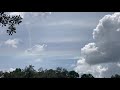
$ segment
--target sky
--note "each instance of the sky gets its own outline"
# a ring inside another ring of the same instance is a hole
[[[84,73],[91,73],[96,77],[109,77],[112,75],[117,73],[120,74],[120,62],[119,64],[120,57],[119,52],[120,54],[120,39],[119,41],[120,33],[120,13],[108,12],[44,12],[46,13],[38,12],[8,12],[8,14],[13,15],[21,15],[23,18],[23,22],[18,26],[16,26],[17,30],[17,33],[16,33],[11,36],[10,37],[6,31],[6,27],[1,27],[0,30],[0,70],[13,70],[16,68],[23,68],[31,64],[31,65],[35,66],[35,69],[42,67],[45,69],[50,69],[50,68],[54,69],[57,67],[61,67],[65,68],[69,70],[74,70],[80,74],[80,75]]]

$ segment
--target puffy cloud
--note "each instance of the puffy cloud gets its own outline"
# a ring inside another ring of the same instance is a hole
[[[75,69],[77,71],[80,73],[86,71],[84,72],[89,72],[89,71],[95,75],[98,75],[99,73],[99,77],[102,76],[109,76],[118,72],[119,73],[117,69],[119,69],[119,65],[118,62],[120,62],[120,31],[120,13],[115,13],[111,15],[105,15],[99,22],[97,26],[93,31],[93,36],[94,42],[86,45],[81,49],[81,58],[78,60],[77,65]],[[106,67],[106,68],[104,67],[105,65]],[[109,75],[107,74],[108,72],[109,74]],[[81,64],[82,62],[82,66]]]
[[[118,62],[120,59],[120,54],[119,56],[120,50],[120,31],[119,33],[120,25],[120,13],[115,13],[111,15],[107,15],[102,18],[99,22],[97,26],[94,30],[93,33],[93,37],[95,41],[94,43],[90,43],[81,49],[81,53],[84,57],[87,63],[88,62],[90,64],[96,64],[108,62]],[[95,62],[97,63],[94,63]]]
[[[17,48],[18,43],[19,45],[20,40],[18,39],[8,39],[8,40],[4,42],[4,44],[10,46],[14,48]]]
[[[30,55],[41,55],[41,53],[46,49],[44,48],[48,46],[44,44],[42,45],[36,44],[38,45],[34,45],[33,47],[26,50],[25,49],[25,53],[29,54]]]
[[[86,46],[81,49],[81,53],[86,55],[89,54],[96,52],[97,52],[98,48],[99,47],[96,47],[95,43],[89,43],[88,45],[84,45]]]
[[[86,65],[82,65],[80,66],[75,68],[76,72],[78,72],[80,75],[85,74],[89,74],[89,73],[93,75],[94,77],[98,78],[102,78],[103,77],[103,73],[107,71],[108,68],[104,67],[100,66],[102,65],[96,66],[98,65],[92,66]]]
[[[90,73],[95,77],[99,78],[103,77],[103,73],[107,71],[109,69],[103,65],[91,65],[87,63],[86,63],[84,58],[80,58],[77,62],[77,67],[76,67],[73,69],[81,75],[84,74],[89,74]]]

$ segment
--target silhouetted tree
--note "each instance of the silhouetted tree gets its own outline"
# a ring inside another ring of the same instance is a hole
[[[116,74],[113,76],[112,74],[111,78],[120,78],[120,75]]]
[[[13,71],[9,72],[3,72],[5,73],[1,72],[0,73],[1,78],[78,78],[79,76],[79,74],[77,72],[73,71],[68,71],[65,69],[60,67],[56,68],[56,70],[51,69],[47,70],[48,69],[43,70],[43,68],[39,68],[37,72],[34,68],[34,66],[30,65],[29,66],[24,68],[24,69],[17,68]]]
[[[95,78],[91,75],[93,74],[85,74],[81,75],[81,78]]]
[[[33,78],[34,76],[35,71],[36,72],[33,67],[35,66],[30,65],[24,69],[25,76],[23,77],[28,78]]]
[[[3,72],[1,70],[0,72],[0,78],[4,77],[3,76]]]
[[[70,71],[69,73],[69,77],[72,78],[78,78],[79,76],[79,74],[74,71]]]
[[[42,72],[43,70],[42,66],[41,68],[38,69],[38,72]]]
[[[11,16],[7,14],[4,12],[0,12],[0,24],[3,28],[3,26],[8,26],[7,34],[8,32],[9,35],[13,35],[11,34],[16,33],[16,29],[15,25],[19,25],[22,21],[23,18],[19,15]]]
[[[3,78],[11,78],[11,76],[9,72],[4,72],[4,74]]]

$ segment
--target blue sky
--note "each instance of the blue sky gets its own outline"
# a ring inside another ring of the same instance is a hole
[[[6,27],[2,28],[1,26],[0,31],[0,70],[9,70],[10,68],[14,68],[18,67],[23,68],[31,64],[35,66],[36,70],[40,67],[46,68],[50,68],[63,67],[72,70],[77,62],[80,56],[80,50],[88,43],[93,42],[93,37],[92,32],[93,34],[93,29],[95,29],[99,21],[104,15],[109,14],[113,14],[113,12],[53,12],[49,14],[40,15],[39,12],[30,12],[32,13],[24,12],[19,12],[16,14],[19,14],[23,15],[23,22],[18,26],[17,27],[17,33],[10,36],[6,33]],[[11,12],[13,15],[17,13],[15,13]]]

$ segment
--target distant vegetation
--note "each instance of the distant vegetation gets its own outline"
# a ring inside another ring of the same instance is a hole
[[[25,69],[16,68],[14,71],[10,72],[2,72],[1,70],[0,75],[0,77],[3,78],[78,78],[79,76],[79,74],[77,72],[73,71],[67,71],[66,69],[58,67],[57,69],[56,67],[56,70],[51,69],[47,70],[48,69],[44,70],[41,68],[39,68],[37,72],[34,68],[34,66],[30,65],[27,67],[25,67]]]
[[[55,70],[51,69],[47,70],[48,69],[43,70],[43,68],[40,68],[36,71],[34,68],[34,66],[30,65],[29,66],[24,68],[24,69],[17,68],[13,71],[9,72],[6,72],[0,71],[0,78],[96,78],[91,74],[82,74],[80,77],[79,74],[77,72],[73,71],[69,71],[63,68],[59,67],[58,66]],[[120,78],[120,75],[116,74],[116,75],[113,76],[112,74],[111,78]]]

